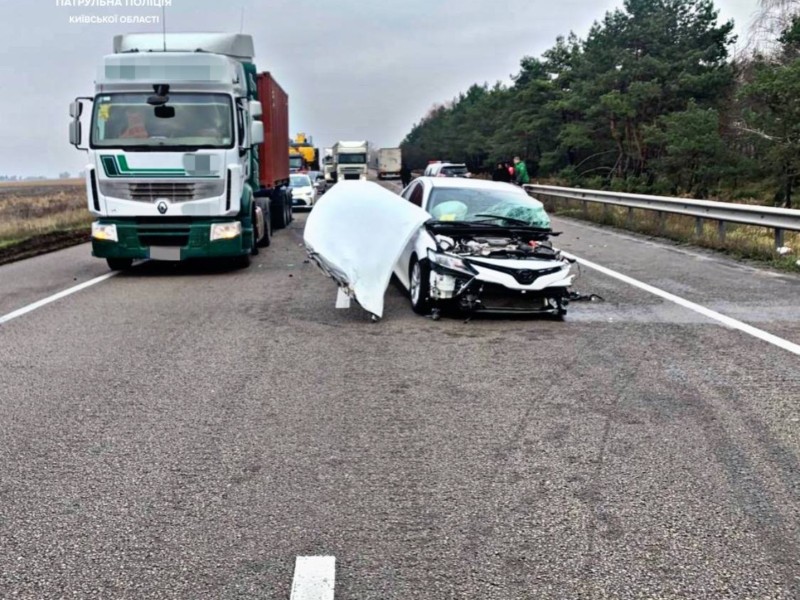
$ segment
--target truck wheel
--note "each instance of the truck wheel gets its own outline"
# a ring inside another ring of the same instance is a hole
[[[114,271],[124,271],[130,269],[134,260],[130,258],[107,258],[106,260],[109,268]]]
[[[292,201],[288,197],[288,195],[284,193],[284,204],[286,208],[287,217],[286,222],[288,226],[293,220],[293,210]]]
[[[258,243],[258,247],[268,247],[271,245],[272,231],[271,212],[268,208],[264,215],[264,235]]]
[[[286,195],[278,193],[278,198],[274,201],[274,205],[271,206],[272,222],[272,226],[273,230],[283,229],[288,224],[286,220]]]

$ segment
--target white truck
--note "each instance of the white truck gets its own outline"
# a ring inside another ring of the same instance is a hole
[[[350,180],[367,180],[368,172],[367,156],[368,154],[368,145],[367,141],[339,141],[332,147],[333,157],[333,175],[335,181]]]
[[[333,148],[324,148],[324,153],[322,166],[324,177],[326,183],[331,184],[334,182],[333,173]]]
[[[239,34],[130,34],[114,36],[114,53],[102,58],[93,96],[77,98],[70,106],[70,142],[89,156],[85,172],[89,211],[98,218],[92,225],[92,254],[106,259],[111,270],[128,269],[136,259],[177,261],[197,257],[228,257],[245,266],[261,245],[269,245],[271,225],[279,228],[291,221],[291,197],[288,191],[288,105],[285,95],[277,107],[274,94],[259,101],[259,89],[279,90],[267,73],[256,73],[252,36]],[[264,143],[266,122],[272,143],[275,118],[286,120],[286,133],[280,132],[279,164],[275,163]],[[87,145],[82,147],[81,116],[85,105],[92,104]]]
[[[400,178],[402,165],[402,152],[400,148],[381,148],[378,152],[378,179]]]

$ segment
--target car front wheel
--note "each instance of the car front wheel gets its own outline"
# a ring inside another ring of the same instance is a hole
[[[431,305],[429,296],[430,274],[430,267],[427,260],[418,261],[415,256],[412,260],[409,272],[409,292],[412,308],[415,313],[424,315],[430,313]]]

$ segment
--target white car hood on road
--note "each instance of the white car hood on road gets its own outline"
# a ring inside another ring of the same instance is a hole
[[[378,317],[383,317],[384,298],[394,266],[410,239],[430,217],[428,213],[375,183],[363,181],[343,181],[333,186],[317,203],[307,219],[303,240],[309,253],[319,266],[368,312]]]

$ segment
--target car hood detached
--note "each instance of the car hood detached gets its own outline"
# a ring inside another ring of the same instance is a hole
[[[304,241],[310,256],[343,290],[370,313],[378,317],[383,317],[384,298],[394,266],[410,239],[430,217],[428,213],[375,183],[362,181],[343,181],[335,185],[317,202],[306,223]]]

